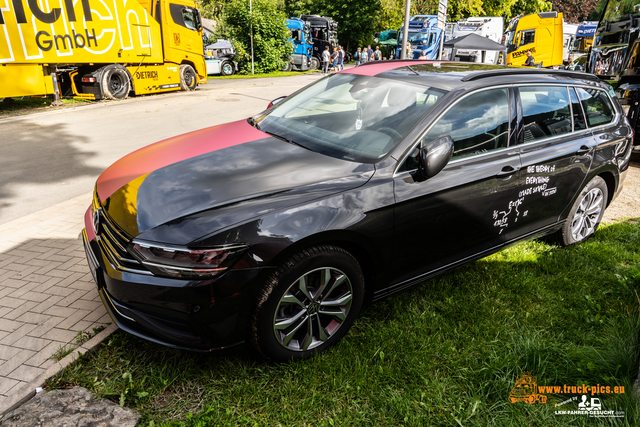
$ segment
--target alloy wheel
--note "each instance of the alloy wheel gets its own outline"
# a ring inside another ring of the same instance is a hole
[[[352,284],[346,274],[336,268],[324,267],[308,272],[294,282],[287,290],[279,301],[273,321],[273,330],[279,344],[288,350],[301,351],[312,349],[322,344],[338,331],[349,314],[353,296]]]
[[[572,220],[571,228],[572,236],[575,241],[579,241],[585,238],[594,232],[598,224],[598,220],[604,207],[604,196],[602,192],[599,188],[592,188],[583,198]]]

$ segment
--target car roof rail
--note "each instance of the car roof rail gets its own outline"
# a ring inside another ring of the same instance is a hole
[[[470,81],[493,77],[499,77],[504,75],[523,74],[550,74],[578,79],[594,81],[601,81],[598,77],[592,74],[567,70],[545,69],[528,69],[524,68],[520,69],[506,68],[502,69],[481,71],[471,73],[460,80],[463,81]]]

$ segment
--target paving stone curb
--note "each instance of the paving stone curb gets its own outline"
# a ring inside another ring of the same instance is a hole
[[[8,413],[14,410],[35,396],[36,392],[36,388],[41,387],[47,379],[59,373],[78,359],[80,355],[89,354],[95,350],[103,341],[119,329],[117,325],[111,324],[99,333],[86,342],[76,348],[73,352],[66,356],[58,362],[50,367],[42,374],[24,386],[16,390],[14,397],[2,408],[0,408],[0,419]]]

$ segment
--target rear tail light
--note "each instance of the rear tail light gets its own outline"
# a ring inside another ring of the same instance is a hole
[[[96,82],[96,78],[94,77],[82,77],[82,79],[81,79],[83,83],[94,83]]]

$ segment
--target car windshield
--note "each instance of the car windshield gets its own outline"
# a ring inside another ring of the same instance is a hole
[[[447,92],[437,89],[390,79],[349,74],[335,74],[318,82],[279,104],[264,116],[254,118],[254,122],[260,130],[317,152],[334,157],[365,163],[372,163],[385,156],[433,106]]]

